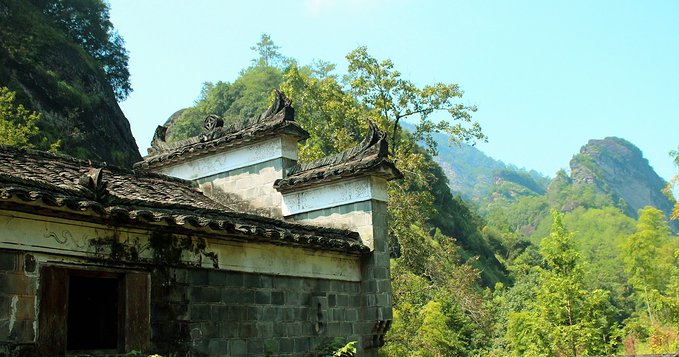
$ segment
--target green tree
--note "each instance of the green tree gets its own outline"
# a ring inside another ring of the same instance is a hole
[[[319,62],[309,66],[299,67],[294,63],[284,75],[285,80],[280,89],[294,101],[297,121],[310,132],[311,137],[300,147],[300,157],[303,161],[317,159],[326,155],[341,151],[359,141],[362,134],[367,128],[367,110],[337,81],[337,76],[332,73],[333,66],[323,62]]]
[[[666,195],[672,199],[675,199],[673,194],[673,190],[679,182],[679,173],[673,177],[667,185],[664,191]],[[675,220],[679,220],[679,201],[675,201],[674,205],[673,210],[670,216],[670,219]],[[673,159],[675,166],[679,169],[679,148],[675,151],[671,151],[670,155]]]
[[[635,232],[627,237],[621,247],[625,270],[628,275],[628,283],[633,289],[633,296],[637,303],[637,309],[626,322],[626,333],[628,337],[632,336],[636,339],[641,339],[646,348],[635,346],[629,353],[646,352],[670,352],[679,347],[679,336],[676,332],[679,328],[679,241],[675,238],[671,238],[671,233],[667,222],[662,211],[650,206],[639,210],[639,218]]]
[[[349,68],[346,86],[331,72],[332,66],[322,62],[303,67],[292,65],[285,75],[285,81],[280,87],[294,101],[298,120],[311,133],[311,137],[302,148],[300,157],[304,160],[313,159],[345,149],[360,140],[371,120],[390,133],[388,138],[392,157],[405,175],[404,179],[390,184],[389,193],[392,198],[390,204],[392,246],[401,248],[398,254],[406,261],[418,261],[409,259],[409,252],[419,251],[416,242],[422,238],[412,233],[410,226],[426,227],[431,224],[449,226],[448,233],[473,250],[490,250],[474,221],[463,228],[465,217],[451,217],[455,212],[447,207],[456,205],[438,166],[416,142],[435,131],[454,127],[444,121],[435,126],[428,116],[436,110],[449,110],[455,119],[464,118],[470,122],[472,109],[454,104],[461,94],[456,85],[437,84],[420,88],[403,79],[390,61],[379,62],[368,54],[366,48],[360,48],[348,54]],[[473,123],[469,129],[457,124],[454,137],[457,142],[484,138],[477,123]],[[399,127],[398,121],[409,116],[419,116],[421,124],[414,135],[394,129]],[[456,223],[436,218],[443,215]],[[498,264],[496,259],[490,254],[490,258]],[[378,93],[384,94],[378,99]],[[373,71],[380,72],[373,76]]]
[[[444,236],[437,230],[432,238],[418,226],[411,226],[412,230],[422,238],[418,242],[422,249],[421,256],[416,268],[421,273],[416,273],[403,258],[392,260],[392,284],[394,296],[394,324],[387,336],[387,345],[380,351],[380,355],[391,356],[401,355],[416,356],[461,356],[482,353],[488,343],[490,317],[488,308],[484,303],[485,296],[477,287],[479,272],[468,263],[459,263],[459,250],[450,238]]]
[[[608,292],[600,289],[588,290],[584,283],[582,267],[579,254],[573,246],[572,235],[564,226],[561,213],[553,211],[553,225],[551,235],[542,241],[540,252],[545,267],[534,267],[539,274],[534,301],[526,305],[525,310],[512,312],[508,315],[506,342],[509,349],[516,355],[561,355],[568,356],[610,354],[615,341],[610,341],[614,328]]]
[[[128,61],[129,57],[122,38],[115,29],[110,21],[109,8],[108,4],[101,0],[29,0],[38,8],[72,39],[77,43],[100,64],[118,100],[124,100],[132,90],[129,78]]]
[[[661,247],[670,235],[670,230],[661,211],[649,205],[639,211],[639,218],[635,233],[627,237],[622,246],[624,266],[629,277],[629,281],[636,291],[641,294],[647,311],[649,320],[653,322],[655,319],[650,298],[653,290],[662,291],[666,282],[667,262],[659,261],[661,255]]]
[[[262,34],[259,42],[254,46],[250,47],[250,49],[258,53],[259,57],[252,61],[255,66],[275,67],[279,66],[284,63],[285,57],[281,55],[278,51],[280,47],[276,45],[268,34]]]
[[[366,47],[360,47],[346,55],[349,62],[347,79],[352,93],[361,103],[371,109],[372,119],[380,123],[382,127],[388,129],[391,148],[394,152],[398,149],[400,137],[400,121],[412,117],[419,117],[414,137],[415,141],[424,140],[432,153],[436,153],[436,144],[430,133],[441,131],[447,132],[453,142],[458,143],[486,139],[479,124],[471,120],[471,114],[476,111],[476,107],[464,105],[457,101],[463,94],[458,84],[437,83],[419,88],[413,83],[401,77],[400,72],[396,71],[391,60],[379,61],[369,54]],[[439,111],[447,111],[454,124],[447,120],[433,121],[430,114]]]
[[[627,277],[624,270],[619,268],[623,265],[620,247],[622,241],[630,234],[634,232],[635,221],[623,213],[620,209],[612,207],[586,209],[581,206],[564,216],[563,223],[573,234],[573,241],[583,261],[585,285],[591,288],[600,288],[610,292],[613,304],[620,309],[631,309],[630,302],[627,296]]]
[[[15,93],[4,87],[0,87],[0,144],[29,148],[34,146],[31,142],[39,132],[37,124],[41,116],[39,113],[28,111],[23,105],[15,103]]]

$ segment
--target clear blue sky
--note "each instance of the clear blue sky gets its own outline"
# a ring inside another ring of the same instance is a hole
[[[337,64],[341,72],[345,66],[345,54],[364,44],[374,57],[391,59],[406,78],[418,83],[456,82],[465,90],[464,103],[477,105],[479,110],[475,115],[489,138],[489,143],[479,144],[479,148],[494,158],[552,176],[560,168],[567,168],[570,159],[588,139],[619,136],[638,146],[659,174],[667,180],[677,171],[667,153],[679,144],[679,1],[495,1],[319,0],[281,1],[204,1],[110,0],[112,21],[125,40],[130,54],[131,81],[134,91],[121,106],[129,121],[142,153],[146,151],[156,126],[163,123],[174,111],[192,105],[205,81],[233,81],[255,55],[249,48],[258,41],[261,33],[268,33],[284,54],[304,64],[318,58]]]

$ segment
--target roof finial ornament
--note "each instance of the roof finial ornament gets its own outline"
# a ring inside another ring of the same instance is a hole
[[[98,200],[102,198],[106,195],[106,185],[103,181],[103,173],[102,168],[90,168],[87,173],[84,173],[79,179],[78,184],[93,193],[95,199]]]
[[[159,125],[155,130],[153,138],[151,144],[152,147],[156,147],[161,143],[165,143],[166,139],[166,135],[168,128],[167,126]]]
[[[378,155],[382,157],[388,157],[389,153],[388,146],[386,138],[386,133],[380,130],[376,124],[372,120],[368,120],[368,132],[362,143],[358,145],[366,148],[374,146]]]
[[[211,114],[206,117],[204,121],[203,128],[206,132],[209,132],[215,130],[224,126],[224,119],[214,114]]]
[[[284,119],[292,120],[293,116],[292,113],[294,113],[291,106],[292,102],[289,98],[286,97],[284,93],[277,89],[274,89],[274,94],[275,96],[274,101],[270,107],[266,111],[260,115],[259,120],[262,120],[267,118],[272,117],[284,110],[287,112],[289,110],[291,115],[285,117]]]

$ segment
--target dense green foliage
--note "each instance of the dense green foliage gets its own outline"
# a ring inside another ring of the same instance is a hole
[[[172,129],[168,131],[168,141],[176,141],[201,134],[203,119],[209,114],[216,114],[223,117],[227,126],[245,118],[250,118],[258,115],[264,111],[268,105],[268,98],[272,88],[277,88],[283,80],[282,71],[274,67],[258,66],[245,69],[234,83],[222,82],[212,83],[208,82],[203,85],[200,98],[194,107],[187,108],[172,125]]]
[[[129,79],[128,60],[128,53],[124,46],[124,41],[115,30],[109,18],[109,8],[107,3],[102,0],[29,0],[37,8],[72,40],[78,44],[101,65],[104,71],[107,79],[113,89],[118,100],[124,100],[132,90]]]
[[[38,134],[38,128],[36,124],[40,117],[40,114],[26,110],[23,105],[15,103],[15,93],[10,91],[5,87],[0,87],[0,144],[24,147],[33,147],[30,141]]]
[[[49,151],[58,151],[60,144],[60,140],[50,143],[46,142],[46,138],[39,135],[40,131],[37,125],[41,118],[41,114],[27,110],[23,105],[15,102],[15,98],[16,94],[5,87],[0,87],[0,144],[28,148],[34,148],[49,149]]]
[[[559,171],[543,196],[522,185],[514,187],[499,183],[495,193],[479,201],[487,224],[483,231],[489,235],[500,258],[511,272],[514,286],[494,292],[496,326],[494,347],[499,354],[526,355],[590,355],[595,354],[668,352],[676,350],[679,339],[679,323],[668,316],[675,316],[679,297],[673,289],[677,278],[676,248],[679,240],[671,235],[668,224],[661,211],[651,207],[640,210],[638,222],[624,213],[626,205],[612,195],[598,191],[593,185],[575,185],[564,171]],[[550,262],[549,256],[555,254],[564,263],[570,261],[575,267],[566,274],[554,270],[558,262]],[[594,165],[587,157],[579,155],[578,164]],[[554,217],[548,213],[551,208],[566,213]],[[569,305],[579,306],[579,311],[559,310]],[[589,170],[599,170],[595,165]]]
[[[533,287],[533,297],[518,311],[509,311],[507,315],[506,345],[513,355],[521,356],[560,355],[566,356],[611,354],[615,349],[616,340],[611,338],[617,330],[613,320],[615,316],[609,297],[609,292],[605,290],[588,288],[585,283],[583,262],[574,246],[573,235],[567,231],[562,222],[562,215],[553,210],[553,224],[550,236],[541,241],[540,254],[543,264],[532,267],[528,274]]]
[[[679,181],[679,173],[677,173],[670,181],[667,185],[665,189],[665,194],[671,198],[673,198],[672,191],[676,188]],[[675,220],[679,220],[679,201],[675,201],[673,210],[671,215],[671,219]],[[670,154],[673,158],[675,166],[679,169],[679,148],[675,151],[671,151]]]
[[[631,317],[626,320],[627,340],[624,342],[634,344],[635,340],[641,340],[648,352],[655,352],[676,351],[679,347],[679,241],[675,238],[670,238],[670,230],[661,211],[649,206],[639,211],[639,219],[634,233],[626,237],[621,246],[624,269],[628,279],[628,284],[632,290],[631,299],[636,305]]]

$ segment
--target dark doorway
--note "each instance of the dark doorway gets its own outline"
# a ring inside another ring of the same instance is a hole
[[[67,350],[118,350],[118,335],[120,319],[119,310],[119,292],[120,280],[117,276],[97,277],[69,274],[67,331]]]

